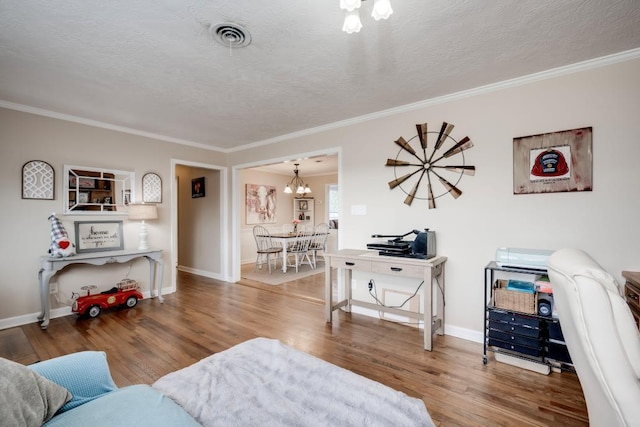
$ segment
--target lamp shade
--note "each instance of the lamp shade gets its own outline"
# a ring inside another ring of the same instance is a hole
[[[131,220],[152,220],[158,218],[156,204],[128,204],[128,218]]]

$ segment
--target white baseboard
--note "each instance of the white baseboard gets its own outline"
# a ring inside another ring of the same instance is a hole
[[[33,313],[9,318],[0,319],[0,330],[11,328],[38,322],[38,317],[40,312]],[[58,318],[74,314],[71,310],[71,306],[66,306],[53,309],[50,310],[50,319]],[[164,295],[176,292],[176,288],[164,288],[160,290],[163,296]],[[150,291],[142,292],[144,299],[148,299],[151,298]]]
[[[482,332],[445,324],[444,333],[447,335],[479,343],[483,343],[484,339]],[[356,306],[352,306],[351,312],[377,318],[379,318],[379,312],[375,310]],[[416,319],[405,318],[393,315],[392,317],[394,321],[412,323],[416,322]],[[425,329],[421,323],[418,328]]]
[[[223,281],[225,280],[221,274],[192,268],[178,265],[177,270],[205,277]]]
[[[0,319],[0,330],[6,329],[10,328],[38,322],[38,316],[40,315],[40,311],[35,313],[33,313],[4,319]],[[50,319],[62,317],[72,314],[71,307],[59,307],[61,308],[52,309],[50,312]]]

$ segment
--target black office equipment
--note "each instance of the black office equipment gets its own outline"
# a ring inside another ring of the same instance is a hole
[[[380,255],[402,257],[425,259],[436,257],[435,232],[428,229],[420,230],[414,229],[402,235],[387,235],[375,234],[370,237],[375,238],[385,238],[390,239],[385,242],[376,242],[367,244],[368,249],[378,250]],[[413,241],[402,240],[411,234],[415,234],[416,236]]]

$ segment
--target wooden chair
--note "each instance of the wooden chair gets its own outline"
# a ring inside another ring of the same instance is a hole
[[[272,242],[271,235],[269,231],[264,227],[259,225],[253,226],[253,233],[256,244],[257,257],[256,260],[256,267],[261,270],[264,257],[268,265],[269,274],[271,271],[271,255],[274,255],[274,267],[277,267],[277,263],[278,255],[283,252],[283,248],[280,246]]]
[[[309,248],[314,231],[307,228],[300,228],[297,234],[296,239],[288,248],[287,253],[294,257],[295,265],[287,264],[292,267],[295,266],[296,272],[298,272],[299,266],[305,264],[304,259],[306,258],[307,262],[305,263],[313,268],[313,264],[309,256]]]
[[[321,223],[317,225],[309,247],[309,251],[313,253],[313,257],[312,261],[314,270],[317,266],[317,254],[319,251],[326,252],[326,244],[328,236],[329,230],[329,225],[325,223]],[[324,262],[324,255],[323,260]]]

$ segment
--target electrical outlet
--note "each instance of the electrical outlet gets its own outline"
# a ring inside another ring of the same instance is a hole
[[[56,282],[52,282],[54,283],[50,283],[50,294],[57,294],[58,292],[58,283]]]

